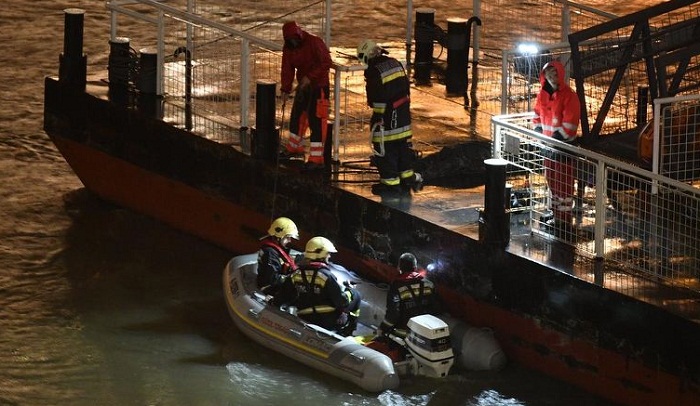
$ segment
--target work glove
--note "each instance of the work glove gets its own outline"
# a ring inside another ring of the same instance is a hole
[[[342,312],[339,316],[336,322],[337,325],[342,326],[346,325],[348,321],[348,313],[344,312]]]
[[[539,124],[535,126],[533,130],[539,133],[543,133],[542,125]]]

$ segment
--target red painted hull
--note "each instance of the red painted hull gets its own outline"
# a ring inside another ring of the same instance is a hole
[[[644,365],[613,352],[600,349],[583,340],[573,339],[551,330],[543,329],[537,322],[473,299],[441,285],[441,294],[454,314],[473,325],[491,326],[496,332],[497,338],[510,359],[584,388],[607,399],[629,405],[700,405],[700,393],[696,387],[685,384],[679,377],[659,371],[653,371]],[[264,230],[269,222],[267,217],[224,200],[205,195],[202,191],[144,170],[79,143],[54,136],[53,141],[87,188],[103,198],[148,215],[177,228],[237,252],[252,252],[258,249],[258,238],[250,230]],[[375,261],[347,259],[355,265],[362,264],[361,269],[375,268],[374,277],[384,278],[389,267],[380,265]],[[591,367],[572,367],[573,363]]]
[[[491,257],[477,241],[347,192],[325,187],[314,197],[287,203],[299,217],[303,230],[314,228],[339,242],[339,261],[351,269],[360,270],[369,278],[386,280],[394,265],[361,254],[362,247],[352,247],[360,233],[362,242],[369,244],[373,235],[414,246],[432,245],[432,251],[446,253],[448,259],[483,262],[498,300],[469,293],[469,284],[458,286],[463,277],[437,283],[451,313],[470,324],[492,327],[500,344],[510,359],[620,404],[635,405],[700,405],[700,392],[697,382],[681,373],[670,373],[668,367],[683,361],[683,356],[669,350],[677,341],[673,337],[697,336],[697,327],[691,323],[673,322],[686,330],[665,332],[667,315],[658,310],[627,301],[598,287],[590,286],[536,264],[502,254],[501,262],[488,263]],[[136,116],[125,119],[119,115],[132,114],[105,101],[65,90],[48,79],[46,130],[59,150],[87,188],[104,199],[153,217],[178,229],[195,235],[240,254],[257,250],[259,238],[271,220],[264,205],[266,197],[253,198],[269,192],[264,187],[265,178],[223,185],[217,193],[177,179],[189,176],[189,170],[210,157],[218,160],[227,176],[256,176],[261,164],[248,162],[248,156],[229,155],[231,149],[204,141],[184,131],[171,134],[166,126],[144,129],[140,126],[113,129],[114,123],[141,119]],[[547,294],[563,286],[590,307],[603,297],[612,307],[617,303],[626,310],[632,309],[640,321],[608,334],[607,330],[625,322],[625,318],[607,320],[600,327],[595,325],[596,318],[585,312],[573,314],[581,328],[566,330],[568,312],[552,317],[559,309],[546,302]],[[182,144],[173,148],[174,161],[135,163],[140,157],[162,153],[145,147],[135,153],[123,150],[148,136],[143,145],[172,145],[174,139]],[[289,201],[297,195],[297,187],[313,187],[315,183],[296,174],[285,174],[287,183],[300,182],[282,192]],[[628,349],[623,346],[645,334],[640,332],[663,333],[656,347],[644,341]],[[483,277],[476,270],[468,271],[458,262],[450,274],[473,272],[472,279]],[[393,220],[378,231],[373,223],[391,216]],[[201,156],[185,163],[191,145]],[[519,283],[528,283],[541,293],[536,295]],[[228,173],[230,160],[241,160],[232,169],[234,174]],[[173,167],[180,169],[173,177],[163,175]],[[644,352],[658,353],[659,362],[650,359]],[[404,240],[417,228],[416,241]],[[322,207],[317,201],[335,193]],[[680,348],[694,348],[691,339]],[[235,188],[250,188],[248,195]],[[95,134],[85,137],[86,127]],[[80,105],[75,111],[64,106]],[[304,232],[301,241],[312,237]]]

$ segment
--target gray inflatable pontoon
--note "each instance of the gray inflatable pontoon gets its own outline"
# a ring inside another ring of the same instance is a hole
[[[453,362],[453,348],[458,362],[472,370],[496,370],[505,365],[505,357],[490,331],[468,327],[462,323],[448,316],[437,318],[429,315],[419,316],[409,321],[409,338],[418,336],[419,340],[408,340],[404,343],[411,355],[408,360],[394,363],[390,357],[376,350],[363,345],[353,337],[344,337],[318,326],[305,322],[286,309],[268,303],[264,295],[257,291],[257,253],[238,256],[230,260],[223,273],[224,292],[229,312],[236,326],[247,336],[266,347],[311,367],[355,384],[367,391],[378,392],[399,387],[400,375],[446,376]],[[346,281],[355,283],[363,298],[356,334],[372,333],[383,319],[386,300],[387,286],[368,283],[341,266],[333,264],[332,270],[340,284]],[[450,348],[437,349],[434,343],[442,341],[451,342]],[[415,345],[421,342],[430,343],[421,349]],[[447,341],[439,335],[448,335]]]

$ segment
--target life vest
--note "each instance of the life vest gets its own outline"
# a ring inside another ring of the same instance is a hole
[[[282,270],[284,275],[288,275],[294,272],[297,268],[295,261],[284,247],[281,246],[277,240],[271,238],[267,238],[262,241],[261,245],[273,248],[277,252],[279,253],[283,260],[282,266]]]

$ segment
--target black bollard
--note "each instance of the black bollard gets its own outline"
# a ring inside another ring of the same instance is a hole
[[[130,79],[130,72],[132,64],[132,52],[130,46],[130,39],[126,37],[116,37],[115,39],[109,41],[110,47],[110,52],[108,62],[108,81],[110,86],[115,86],[128,87]]]
[[[109,99],[113,102],[120,105],[125,105],[129,104],[129,85],[131,78],[132,56],[132,51],[130,47],[130,39],[126,37],[118,37],[109,41],[110,47],[110,52],[108,62],[108,75]]]
[[[510,238],[510,215],[508,210],[509,204],[509,196],[506,196],[507,192],[506,183],[506,170],[508,162],[502,159],[488,159],[484,161],[486,169],[485,200],[484,209],[479,218],[479,239],[481,243],[488,245],[504,248],[509,244]]]
[[[468,73],[468,55],[469,53],[467,35],[467,20],[462,18],[449,18],[447,21],[447,63],[445,79],[446,90],[447,96],[463,96],[466,94]]]
[[[157,48],[142,48],[139,52],[139,71],[138,76],[136,79],[136,87],[140,93],[151,94],[157,94]]]
[[[276,114],[276,84],[274,81],[258,80],[256,87],[256,125],[252,130],[251,134],[252,142],[252,155],[256,158],[273,162],[277,161],[279,145],[279,129],[275,126]]]
[[[139,52],[139,63],[138,76],[136,79],[136,87],[138,91],[137,100],[138,100],[137,109],[147,116],[161,118],[163,113],[162,101],[157,95],[157,48],[142,48]]]
[[[434,14],[435,10],[431,8],[421,8],[416,10],[415,34],[414,35],[416,47],[414,62],[414,78],[417,85],[429,85],[431,81],[431,73],[433,61]]]
[[[76,8],[64,9],[65,22],[64,23],[64,49],[59,58],[59,81],[70,86],[74,87],[78,90],[85,91],[86,85],[87,58],[83,51],[84,10]]]

